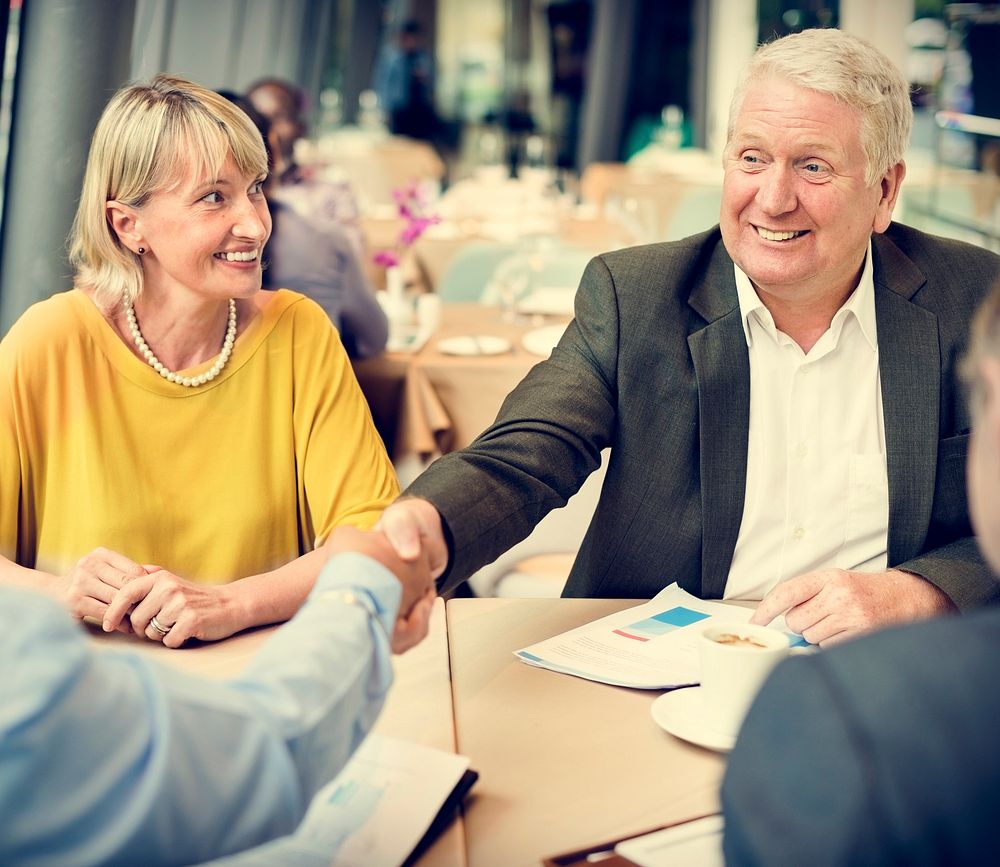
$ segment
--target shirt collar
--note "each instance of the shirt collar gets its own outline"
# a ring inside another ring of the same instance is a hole
[[[872,246],[869,238],[862,274],[857,287],[834,316],[830,328],[838,338],[848,314],[853,314],[871,348],[877,351],[877,339],[872,258]],[[776,331],[771,315],[755,291],[748,276],[734,263],[735,279],[741,315],[741,321],[748,347],[752,346],[753,340],[749,317],[754,316],[762,327],[775,335]]]

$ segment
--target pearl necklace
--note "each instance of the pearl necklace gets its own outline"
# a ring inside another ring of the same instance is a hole
[[[125,311],[128,327],[133,340],[140,353],[151,367],[164,378],[171,382],[177,383],[185,387],[197,387],[215,379],[225,366],[231,355],[235,340],[237,321],[236,303],[234,299],[229,299],[228,323],[222,349],[216,361],[210,369],[195,377],[184,377],[170,370],[159,361],[146,342],[139,329],[133,305],[129,305]]]

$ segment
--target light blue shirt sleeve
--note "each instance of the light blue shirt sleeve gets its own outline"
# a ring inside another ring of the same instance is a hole
[[[338,772],[376,719],[392,677],[389,641],[402,591],[394,576],[377,562],[358,554],[342,554],[329,560],[305,605],[289,623],[277,631],[238,679],[210,681],[153,663],[129,650],[99,650],[56,604],[36,594],[0,589],[0,609],[5,613],[0,642],[0,863],[21,865],[190,864],[236,852],[290,833],[301,819],[314,792]]]

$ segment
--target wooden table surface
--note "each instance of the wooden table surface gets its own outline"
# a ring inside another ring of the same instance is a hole
[[[469,867],[537,865],[541,858],[715,811],[724,760],[719,754],[679,741],[655,725],[649,708],[661,692],[618,688],[529,666],[512,655],[515,650],[638,603],[634,600],[561,599],[483,599],[451,599],[447,604],[452,683],[458,751],[468,756],[481,775],[464,815]]]

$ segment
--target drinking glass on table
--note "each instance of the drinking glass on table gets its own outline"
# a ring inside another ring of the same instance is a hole
[[[524,256],[512,256],[498,264],[491,281],[500,301],[501,315],[504,322],[512,323],[518,321],[517,305],[530,293],[532,283],[529,264]]]

